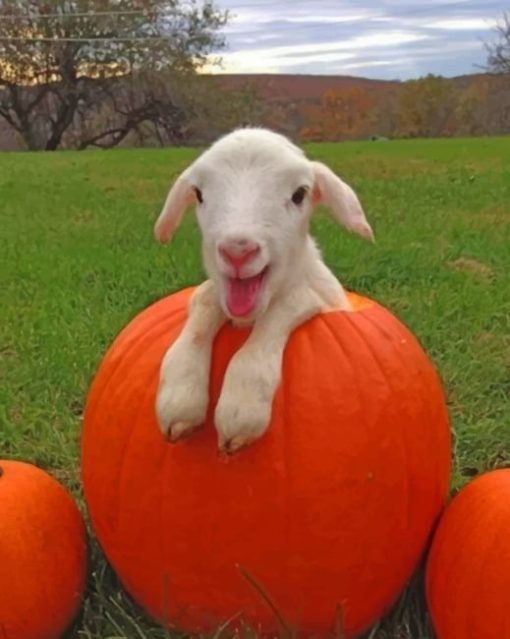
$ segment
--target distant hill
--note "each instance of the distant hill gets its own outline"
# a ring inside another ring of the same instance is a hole
[[[390,81],[369,79],[361,77],[347,76],[287,74],[220,74],[216,76],[219,82],[228,89],[240,89],[247,85],[253,87],[261,98],[270,101],[284,101],[319,100],[325,92],[329,90],[355,86],[384,91],[395,89],[400,85],[399,81]]]

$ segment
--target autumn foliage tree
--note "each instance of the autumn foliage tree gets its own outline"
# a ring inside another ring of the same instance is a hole
[[[490,89],[487,78],[480,78],[476,77],[467,87],[458,94],[454,113],[455,117],[457,132],[463,135],[476,135],[485,134],[488,129],[488,105]]]
[[[304,110],[304,116],[307,124],[302,128],[301,135],[306,139],[320,138],[330,140],[337,140],[355,138],[363,135],[371,113],[375,105],[375,100],[368,90],[362,86],[345,86],[328,90],[323,94],[320,105],[308,105]]]
[[[216,8],[212,1],[150,0],[0,0],[0,115],[23,139],[27,148],[53,150],[61,146],[65,133],[78,124],[85,135],[79,145],[113,146],[146,121],[151,122],[163,132],[174,133],[181,127],[183,113],[176,101],[171,79],[193,75],[211,52],[221,48],[223,40],[218,31],[228,16]],[[157,77],[160,72],[165,72],[165,86]],[[109,117],[96,117],[102,109]],[[91,118],[96,125],[90,127]]]
[[[448,124],[455,106],[452,86],[445,78],[431,75],[422,78],[405,82],[399,94],[397,105],[397,128],[399,136],[410,137],[428,137],[444,135],[449,133]]]
[[[341,90],[337,89],[331,90],[326,92],[323,97],[323,107],[327,116],[325,125],[331,127],[333,136],[340,136],[354,137],[359,134],[368,117],[371,110],[375,104],[374,100],[367,90],[360,86],[352,86]]]

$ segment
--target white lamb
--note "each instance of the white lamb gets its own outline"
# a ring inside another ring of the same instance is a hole
[[[161,243],[170,240],[188,206],[195,204],[203,241],[203,263],[210,279],[197,288],[191,299],[188,318],[180,335],[167,352],[162,363],[156,406],[156,412],[162,431],[171,442],[176,442],[204,423],[209,400],[208,391],[212,342],[219,328],[228,320],[237,325],[254,324],[247,341],[229,363],[215,412],[215,422],[221,452],[231,453],[259,438],[270,423],[273,396],[280,382],[283,351],[290,334],[296,327],[318,313],[336,309],[350,310],[343,288],[323,262],[309,231],[310,216],[315,205],[326,204],[336,220],[350,230],[371,241],[374,235],[355,193],[325,165],[308,160],[302,151],[283,136],[264,129],[239,129],[220,139],[177,178],[171,189],[155,226],[155,236]]]

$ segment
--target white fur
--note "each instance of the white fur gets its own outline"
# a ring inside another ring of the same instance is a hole
[[[237,324],[253,324],[251,335],[229,364],[215,413],[220,450],[233,452],[261,436],[269,424],[274,393],[280,381],[283,352],[290,333],[300,324],[319,312],[335,309],[350,309],[343,288],[323,262],[317,248],[308,231],[311,213],[316,204],[325,204],[338,222],[367,239],[373,240],[373,234],[354,191],[323,164],[309,161],[301,151],[283,136],[264,129],[240,129],[222,138],[198,158],[173,184],[155,228],[155,236],[161,242],[169,241],[188,205],[197,203],[197,217],[203,240],[203,263],[210,279],[195,291],[189,310],[189,316],[182,333],[166,354],[162,364],[156,411],[162,431],[173,442],[189,434],[204,421],[208,403],[208,385],[212,342],[221,325],[229,320]],[[222,252],[225,248],[235,254],[249,244],[258,250],[239,272],[242,278],[255,276],[267,268],[267,275],[257,306],[251,314],[241,318],[232,316],[227,307],[226,278],[235,276],[235,269]],[[301,205],[293,204],[292,196],[299,187],[306,187],[307,196]],[[203,203],[197,202],[194,188],[200,189]]]

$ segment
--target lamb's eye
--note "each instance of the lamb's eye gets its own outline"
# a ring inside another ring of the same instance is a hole
[[[292,201],[294,204],[299,206],[303,202],[305,197],[307,193],[307,191],[306,187],[299,187],[294,193],[292,196]]]
[[[203,203],[203,198],[202,193],[200,189],[196,187],[193,187],[194,191],[195,191],[196,197],[199,203]]]

